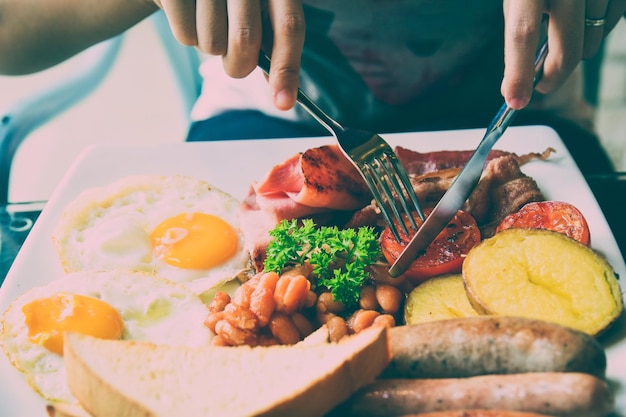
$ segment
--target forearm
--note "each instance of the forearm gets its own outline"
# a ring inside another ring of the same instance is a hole
[[[0,73],[14,75],[32,73],[52,66],[101,41],[121,33],[153,13],[157,8],[153,1],[147,0],[0,0]]]

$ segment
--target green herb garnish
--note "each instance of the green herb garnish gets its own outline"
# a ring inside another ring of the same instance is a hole
[[[368,276],[366,269],[380,258],[380,247],[378,243],[378,237],[373,228],[369,227],[362,227],[357,230],[353,229],[340,230],[336,227],[323,226],[318,228],[311,219],[304,219],[300,227],[297,220],[282,220],[270,233],[272,239],[267,249],[267,255],[264,266],[266,271],[273,271],[279,273],[286,267],[308,263],[312,266],[317,285],[323,286],[330,290],[335,300],[342,302],[345,306],[349,307],[358,303],[361,288]]]

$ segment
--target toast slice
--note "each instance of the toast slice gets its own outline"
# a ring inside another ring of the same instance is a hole
[[[143,416],[283,416],[322,416],[347,398],[359,388],[373,381],[389,363],[390,357],[386,328],[376,327],[343,339],[340,343],[302,344],[290,346],[252,347],[209,347],[193,348],[178,346],[155,345],[151,343],[100,339],[74,333],[66,335],[65,356],[69,388],[84,408],[95,417],[113,416],[120,417]]]

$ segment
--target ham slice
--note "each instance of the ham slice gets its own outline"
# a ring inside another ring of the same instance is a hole
[[[295,155],[284,162],[273,167],[265,178],[252,185],[257,196],[258,203],[261,208],[270,207],[278,200],[287,197],[296,204],[310,207],[337,210],[355,210],[361,208],[370,201],[371,195],[368,188],[357,170],[335,144],[309,149],[303,153]]]
[[[254,265],[262,270],[262,263],[265,257],[265,249],[270,240],[269,231],[279,222],[284,219],[305,218],[312,217],[324,221],[318,224],[332,224],[336,212],[340,218],[367,205],[371,200],[370,191],[357,170],[336,145],[328,145],[309,149],[293,156],[272,168],[265,177],[251,185],[249,192],[240,209],[240,224],[246,245],[245,249],[249,251]]]

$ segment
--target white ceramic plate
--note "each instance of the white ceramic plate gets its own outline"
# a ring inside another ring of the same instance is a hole
[[[0,311],[4,311],[13,300],[29,288],[45,284],[61,276],[62,269],[50,239],[51,233],[65,206],[83,190],[89,187],[106,185],[122,177],[135,174],[190,175],[203,179],[241,199],[246,195],[250,182],[260,178],[274,165],[307,148],[333,142],[332,138],[213,142],[146,146],[98,146],[88,149],[77,159],[55,191],[25,243],[0,290]],[[539,152],[550,146],[558,151],[547,161],[535,161],[523,166],[523,172],[535,178],[547,199],[567,201],[577,206],[587,218],[591,231],[593,247],[606,256],[622,279],[622,288],[625,289],[626,267],[611,231],[588,185],[557,134],[549,128],[539,126],[510,128],[495,147],[520,153]],[[0,354],[0,416],[23,417],[45,416],[44,402],[31,391],[20,374],[12,368],[4,354]],[[474,149],[483,134],[484,130],[467,130],[383,135],[393,145],[398,144],[422,152],[437,150],[455,150]],[[606,341],[608,359],[608,378],[615,383],[617,403],[616,410],[626,410],[626,323],[623,318],[615,325]]]

